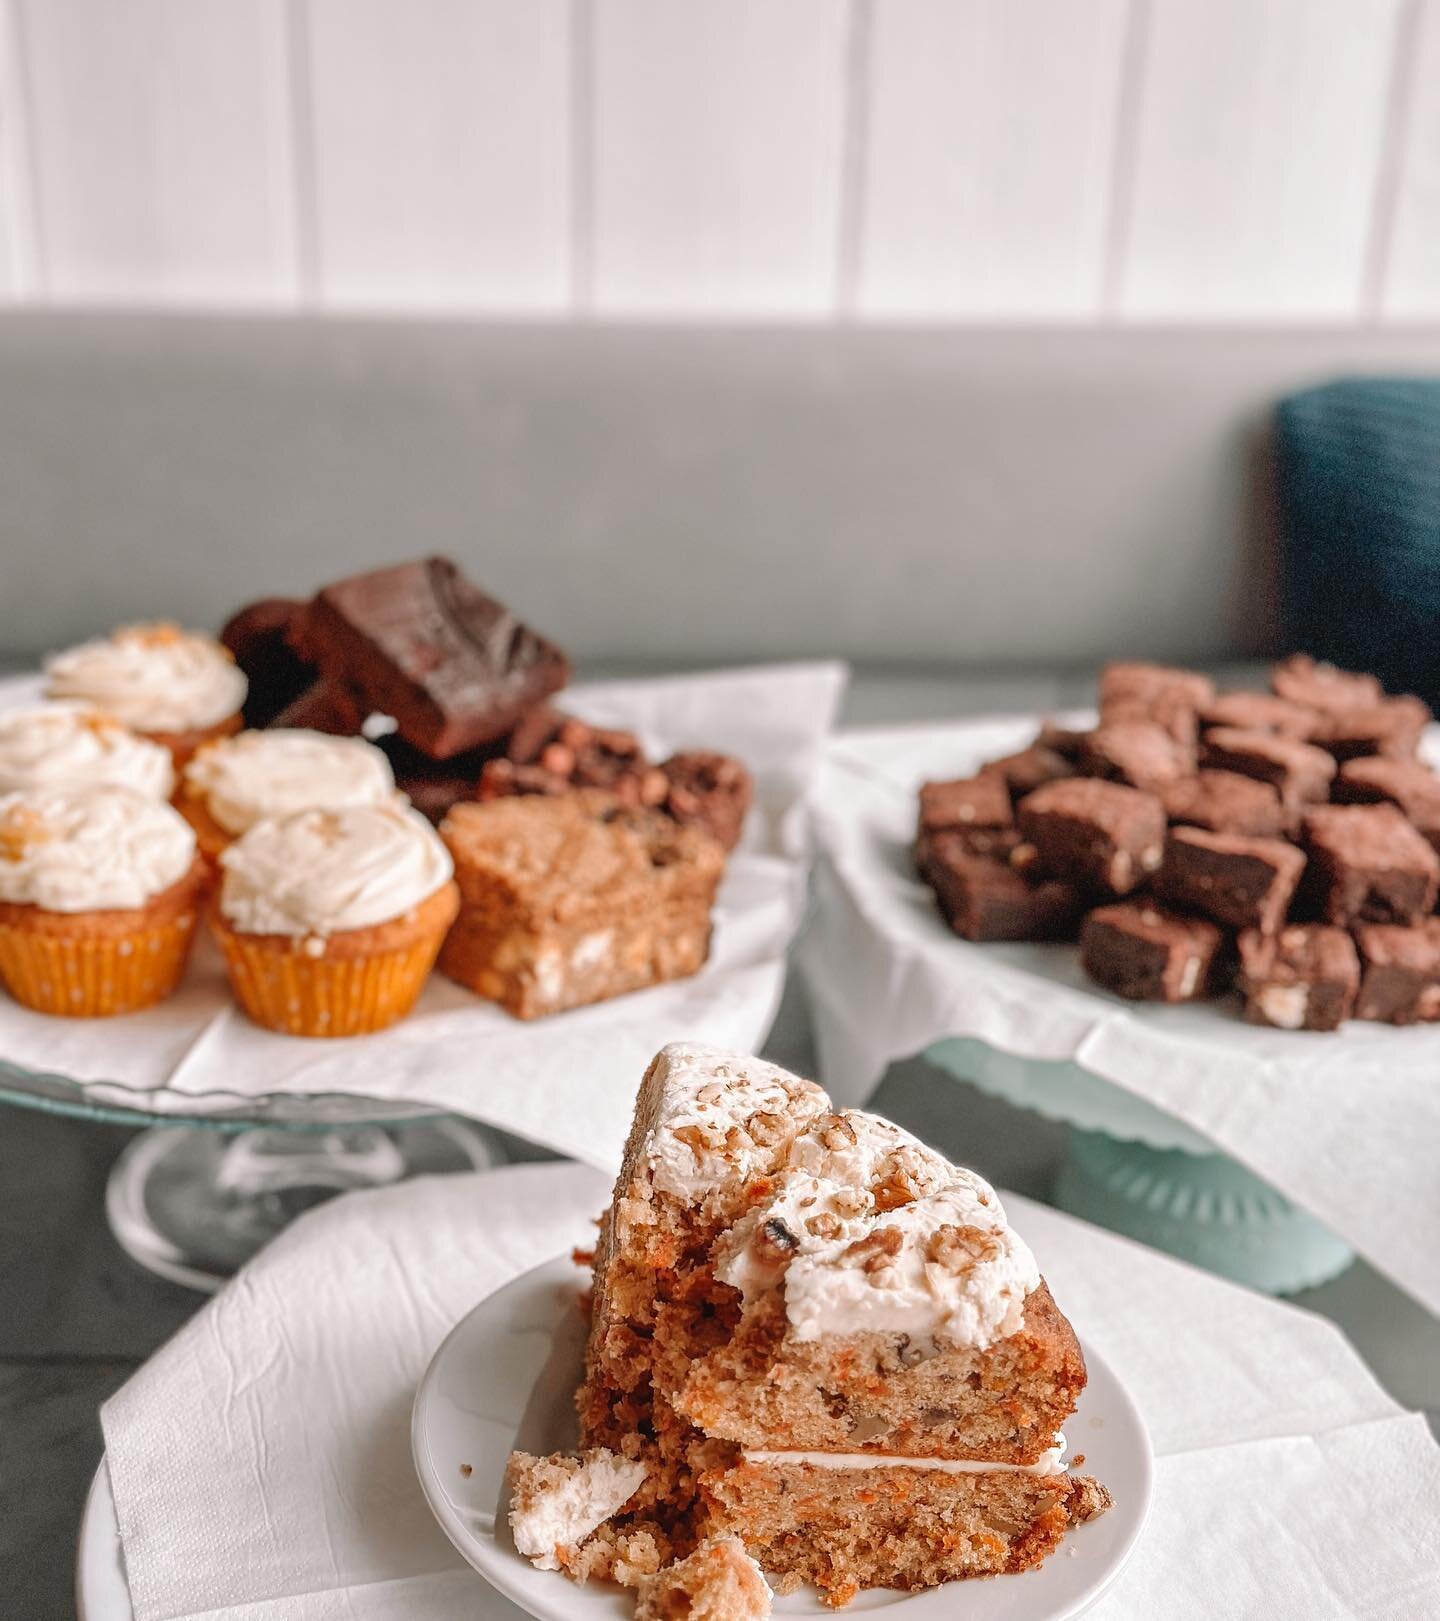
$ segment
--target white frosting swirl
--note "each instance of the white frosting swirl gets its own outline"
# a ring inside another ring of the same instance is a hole
[[[396,795],[393,772],[385,755],[363,739],[340,737],[309,730],[279,729],[270,731],[249,731],[207,746],[185,766],[185,788],[201,799],[212,817],[226,832],[238,836],[265,817],[282,817],[302,809],[384,804]]]
[[[196,842],[193,831],[171,806],[125,787],[103,785],[85,788],[23,790],[0,797],[0,900],[66,913],[138,909],[182,879],[195,861]]]
[[[416,907],[448,882],[453,869],[448,851],[428,821],[404,804],[394,801],[381,805],[305,810],[257,822],[219,857],[224,871],[220,899],[221,912],[234,928],[245,933],[320,937],[388,922]]]
[[[153,799],[168,800],[175,782],[169,750],[134,734],[117,721],[84,704],[55,702],[0,711],[0,793],[43,787],[81,787],[102,784],[129,787]]]
[[[150,733],[180,733],[212,727],[238,713],[248,692],[246,678],[220,644],[208,637],[162,623],[120,627],[108,637],[92,640],[47,659],[47,697],[79,700],[89,704],[138,731]]]

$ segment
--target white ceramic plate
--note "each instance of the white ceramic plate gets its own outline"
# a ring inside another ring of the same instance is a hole
[[[125,1572],[116,1511],[106,1460],[103,1456],[88,1491],[77,1544],[76,1577],[76,1602],[79,1621],[133,1621],[133,1610]]]
[[[504,1465],[513,1446],[541,1455],[575,1445],[574,1393],[580,1377],[584,1326],[577,1302],[585,1276],[566,1258],[530,1271],[485,1300],[457,1325],[437,1351],[418,1389],[412,1419],[412,1446],[418,1476],[430,1506],[455,1547],[496,1589],[542,1621],[630,1621],[632,1597],[606,1584],[576,1586],[558,1573],[537,1571],[514,1549],[502,1503]],[[1072,1453],[1084,1453],[1086,1469],[1110,1488],[1116,1504],[1109,1513],[1073,1532],[1040,1570],[909,1594],[882,1589],[860,1594],[851,1611],[905,1604],[913,1621],[948,1621],[960,1614],[973,1621],[1063,1621],[1088,1609],[1124,1566],[1144,1525],[1152,1491],[1152,1459],[1147,1433],[1137,1409],[1107,1365],[1087,1348],[1090,1381],[1077,1412],[1065,1427]],[[776,1601],[778,1615],[834,1617],[811,1589]]]

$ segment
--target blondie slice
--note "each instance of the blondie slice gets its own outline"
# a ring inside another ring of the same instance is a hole
[[[441,826],[461,892],[461,912],[441,951],[439,966],[446,975],[526,1020],[697,973],[707,959],[711,932],[710,912],[726,857],[718,841],[696,827],[681,827],[658,811],[624,806],[608,793],[592,790],[551,797],[531,796],[455,805]]]

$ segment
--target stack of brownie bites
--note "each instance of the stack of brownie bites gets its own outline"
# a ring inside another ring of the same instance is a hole
[[[448,976],[524,1019],[555,1012],[697,972],[707,959],[713,898],[751,802],[751,776],[739,760],[697,749],[652,762],[631,733],[594,727],[562,712],[550,701],[569,679],[569,658],[442,559],[425,559],[337,581],[308,601],[269,598],[240,610],[221,636],[248,680],[247,725],[366,736],[387,754],[398,790],[437,825],[454,863],[461,909],[441,951],[439,966]]]
[[[1209,678],[1193,672],[1140,663],[1112,663],[1101,673],[1098,726],[1085,732],[1044,725],[1031,745],[961,780],[925,783],[920,792],[916,863],[953,930],[970,941],[1079,941],[1084,968],[1097,983],[1126,998],[1176,1003],[1219,995],[1238,984],[1250,1020],[1287,1029],[1333,1030],[1348,1016],[1401,1024],[1440,1019],[1440,920],[1434,914],[1440,870],[1440,778],[1416,758],[1430,712],[1418,698],[1387,696],[1374,676],[1346,672],[1297,654],[1272,668],[1270,693],[1218,693]]]

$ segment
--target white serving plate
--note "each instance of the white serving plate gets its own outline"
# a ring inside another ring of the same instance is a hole
[[[90,1485],[84,1508],[77,1545],[76,1572],[76,1604],[79,1621],[133,1621],[133,1609],[125,1571],[116,1510],[107,1461],[103,1456]]]
[[[584,1324],[577,1300],[584,1278],[569,1259],[557,1259],[525,1274],[483,1301],[455,1327],[437,1351],[418,1388],[412,1418],[412,1448],[419,1481],[436,1518],[459,1552],[502,1594],[542,1621],[629,1621],[633,1596],[607,1583],[578,1586],[557,1573],[536,1570],[513,1546],[503,1503],[505,1462],[513,1446],[539,1455],[570,1448],[576,1439],[573,1397],[581,1372]],[[1084,1453],[1086,1469],[1111,1489],[1115,1506],[1099,1519],[1076,1529],[1043,1567],[1020,1576],[977,1580],[912,1594],[883,1589],[864,1592],[849,1607],[855,1611],[905,1605],[912,1621],[945,1621],[961,1613],[975,1621],[1063,1621],[1087,1610],[1121,1571],[1143,1529],[1152,1493],[1152,1457],[1146,1428],[1132,1400],[1103,1359],[1087,1348],[1090,1383],[1066,1430],[1072,1453]],[[776,1601],[776,1613],[785,1616],[834,1617],[809,1588]]]

